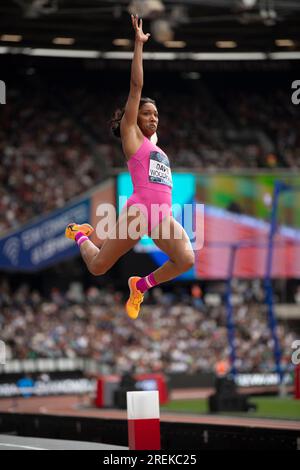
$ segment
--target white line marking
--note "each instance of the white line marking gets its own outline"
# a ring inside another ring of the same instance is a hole
[[[1,443],[0,441],[0,446],[13,447],[17,447],[25,449],[36,450],[48,450],[48,449],[36,447],[25,446],[23,445],[11,444]]]

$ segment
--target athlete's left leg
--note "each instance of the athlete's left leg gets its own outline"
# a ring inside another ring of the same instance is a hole
[[[167,261],[159,268],[152,273],[155,283],[154,285],[169,281],[192,268],[195,262],[195,257],[191,243],[187,234],[183,227],[171,216],[164,219],[159,227],[159,238],[153,238],[154,243],[165,253],[169,256],[169,260]],[[170,236],[165,236],[164,233],[168,235],[168,231],[165,224],[169,224],[170,231]]]

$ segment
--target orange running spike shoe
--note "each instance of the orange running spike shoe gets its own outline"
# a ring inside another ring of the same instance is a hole
[[[126,304],[126,310],[128,315],[131,319],[135,319],[139,316],[140,306],[144,299],[144,297],[143,293],[138,290],[136,286],[136,284],[141,278],[142,277],[135,276],[134,277],[130,277],[128,281],[128,285],[130,290],[130,296]]]
[[[93,227],[89,224],[87,223],[79,225],[75,223],[70,223],[66,228],[65,232],[65,236],[70,239],[75,240],[75,237],[78,232],[82,232],[85,236],[89,237],[92,233],[94,231]]]

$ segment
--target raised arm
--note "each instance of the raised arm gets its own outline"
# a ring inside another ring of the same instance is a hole
[[[142,19],[139,20],[137,15],[131,15],[132,24],[135,31],[135,39],[134,52],[131,69],[130,91],[125,108],[125,112],[121,122],[121,134],[125,133],[128,127],[137,126],[137,121],[139,106],[143,85],[143,60],[142,56],[144,43],[147,42],[150,35],[149,33],[145,34],[142,29],[143,25]]]

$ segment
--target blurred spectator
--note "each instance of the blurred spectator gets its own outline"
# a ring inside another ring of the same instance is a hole
[[[297,288],[295,295],[295,302],[298,304],[300,304],[300,284]]]

